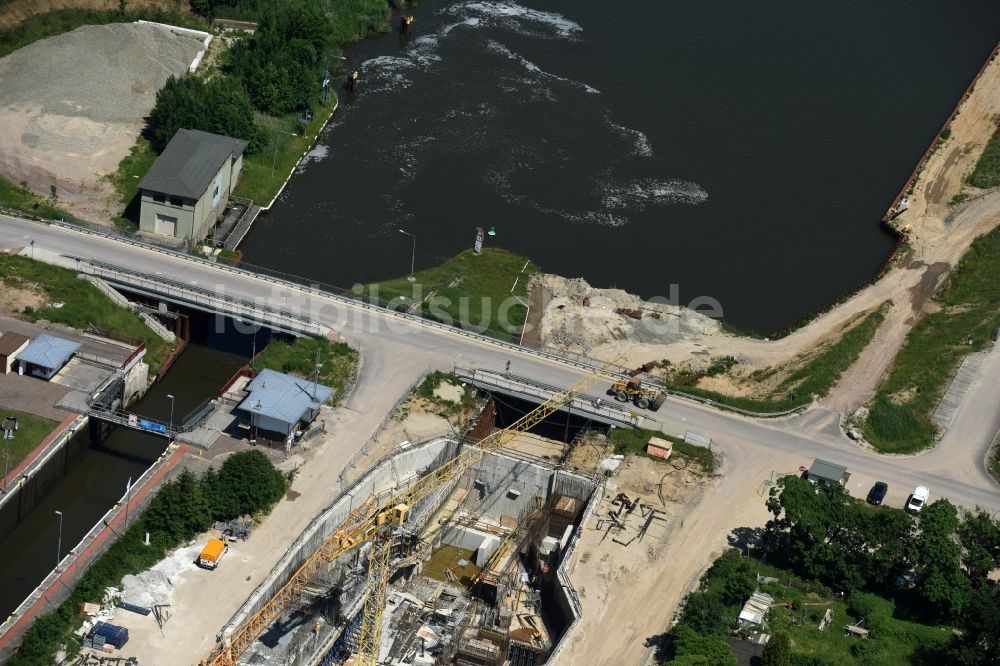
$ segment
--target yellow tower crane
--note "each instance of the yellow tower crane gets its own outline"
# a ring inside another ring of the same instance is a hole
[[[377,666],[387,585],[391,575],[392,529],[405,525],[410,509],[452,479],[458,477],[475,464],[487,453],[501,448],[519,433],[527,431],[569,403],[578,395],[600,379],[609,375],[616,359],[585,375],[572,386],[557,393],[505,429],[494,431],[474,446],[465,446],[455,457],[399,490],[379,504],[373,497],[352,512],[325,542],[292,575],[288,582],[254,614],[229,636],[224,636],[213,652],[200,662],[200,666],[235,666],[241,656],[253,643],[291,604],[325,564],[368,541],[373,541],[369,553],[364,606],[361,616],[358,651],[354,666]]]

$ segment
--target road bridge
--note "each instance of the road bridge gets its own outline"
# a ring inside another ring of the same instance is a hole
[[[306,336],[318,337],[324,334],[324,328],[304,313],[296,312],[238,297],[231,296],[210,287],[201,286],[194,282],[189,283],[166,276],[161,273],[151,273],[98,260],[71,256],[66,258],[77,261],[78,268],[82,273],[95,276],[126,290],[152,298],[207,312],[225,315],[241,321],[299,337]]]
[[[406,387],[429,369],[449,370],[456,366],[503,370],[510,361],[512,373],[551,385],[568,386],[603,364],[585,357],[536,352],[456,328],[346,298],[319,288],[218,264],[200,258],[66,225],[40,223],[0,215],[0,246],[25,249],[32,243],[35,258],[79,270],[86,261],[120,277],[119,284],[142,277],[151,293],[184,287],[184,291],[200,291],[203,300],[235,314],[238,306],[276,309],[308,318],[312,324],[338,334],[362,352],[364,363],[351,402],[359,405],[383,403],[388,386]],[[899,488],[928,485],[937,496],[947,496],[958,504],[1000,510],[1000,494],[985,469],[984,458],[1000,426],[1000,403],[980,401],[965,419],[960,408],[951,429],[935,449],[910,457],[888,457],[858,446],[845,436],[840,426],[841,415],[815,406],[804,413],[766,421],[717,410],[676,396],[647,418],[671,431],[691,430],[707,434],[727,456],[747,460],[767,451],[792,453],[806,465],[817,455],[843,464],[853,471],[852,484],[884,480]],[[982,379],[975,395],[1000,395],[1000,354],[994,352],[984,365]],[[128,277],[127,270],[140,275]]]
[[[491,371],[487,369],[466,369],[455,367],[453,372],[461,380],[488,392],[501,393],[533,402],[543,402],[565,389],[526,377]],[[559,410],[588,418],[596,422],[623,427],[660,427],[656,422],[646,417],[646,412],[630,405],[609,401],[604,395],[580,394]]]
[[[295,482],[302,495],[292,508],[279,506],[280,519],[268,520],[260,529],[259,547],[249,542],[262,573],[281,555],[272,543],[288,543],[343,487],[330,479],[332,471],[350,468],[389,409],[428,370],[450,370],[456,366],[512,373],[549,385],[568,386],[601,364],[589,359],[538,353],[392,311],[337,297],[316,287],[278,279],[117,238],[80,230],[0,216],[0,247],[77,270],[77,257],[90,257],[122,267],[270,307],[308,314],[312,321],[335,332],[359,350],[363,360],[357,385],[338,414],[338,446],[317,450],[318,465],[306,466]],[[672,559],[675,582],[657,592],[679,601],[689,583],[694,584],[716,548],[724,546],[730,529],[759,525],[764,490],[781,472],[791,472],[819,457],[845,465],[852,473],[848,490],[861,498],[876,479],[890,484],[888,504],[900,506],[915,485],[929,486],[933,498],[946,497],[958,505],[1000,511],[1000,496],[983,463],[1000,423],[1000,350],[991,351],[941,441],[932,449],[913,456],[883,456],[848,439],[840,428],[841,414],[815,406],[803,413],[767,420],[717,410],[676,395],[647,417],[668,432],[691,430],[709,436],[723,457],[720,476],[687,518],[688,528],[671,541],[664,556]],[[174,663],[193,663],[213,645],[213,633],[242,602],[232,591],[250,589],[262,581],[260,574],[245,582],[243,570],[223,570],[200,584],[199,594],[214,595],[219,604],[189,609],[194,622],[211,628],[201,636],[172,642]],[[660,632],[670,618],[657,615],[643,618],[630,634],[635,640]],[[579,635],[586,649],[594,647],[592,633]]]

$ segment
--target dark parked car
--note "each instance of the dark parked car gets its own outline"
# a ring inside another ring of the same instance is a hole
[[[887,483],[881,482],[876,482],[869,492],[867,498],[867,502],[873,505],[881,505],[887,493]]]

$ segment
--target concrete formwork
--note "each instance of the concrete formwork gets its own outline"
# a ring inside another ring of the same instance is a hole
[[[370,496],[391,492],[428,469],[439,465],[454,456],[457,444],[453,441],[441,438],[434,440],[399,453],[381,462],[330,505],[327,509],[313,520],[288,549],[284,557],[272,568],[271,572],[218,634],[221,640],[226,641],[243,623],[264,606],[310,556],[315,553],[345,519],[353,509],[362,503]]]
[[[458,447],[454,440],[439,438],[397,453],[381,462],[338,498],[306,528],[277,565],[220,632],[220,637],[225,640],[276,593],[299,567],[321,546],[352,510],[372,495],[384,495],[397,489],[429,470],[442,464],[456,455]],[[490,453],[455,481],[442,488],[437,499],[433,497],[411,515],[411,521],[418,525],[433,513],[440,502],[457,485],[468,488],[469,495],[463,506],[464,510],[489,522],[499,522],[501,516],[517,517],[546,500],[554,493],[574,497],[588,503],[598,484],[588,478],[503,454]],[[306,664],[327,652],[342,628],[325,625],[308,643],[293,647],[286,638],[282,663]],[[349,618],[359,607],[363,575],[354,570],[349,576],[355,584],[340,585],[342,606]],[[469,548],[478,548],[487,537],[497,537],[463,528],[460,534],[453,525],[442,533],[441,542],[469,542]],[[556,611],[570,627],[579,619],[579,603],[571,592],[554,590],[563,597],[556,601]],[[337,567],[351,568],[353,563],[341,559],[326,573],[333,578],[342,578],[330,573]],[[367,543],[355,551],[357,557],[364,560]]]
[[[470,491],[463,509],[488,522],[499,523],[502,516],[518,517],[529,507],[537,506],[535,498],[540,498],[538,505],[549,496],[553,470],[534,463],[497,453],[492,453],[466,472],[461,483]]]

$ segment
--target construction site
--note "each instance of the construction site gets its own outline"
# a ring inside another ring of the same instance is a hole
[[[555,421],[563,433],[567,405],[587,397],[580,391],[591,378],[536,405],[505,428],[491,397],[462,435],[435,438],[417,445],[407,442],[368,471],[317,516],[220,632],[217,648],[201,663],[305,666],[315,664],[430,666],[438,664],[531,666],[548,662],[559,650],[564,637],[581,616],[581,604],[564,567],[583,531],[582,526],[603,496],[606,475],[598,470],[573,470],[564,465],[568,444],[527,432]],[[641,539],[656,519],[655,510],[626,497],[615,500],[616,524],[608,521],[608,531],[624,534],[627,521],[634,522],[631,539]]]

